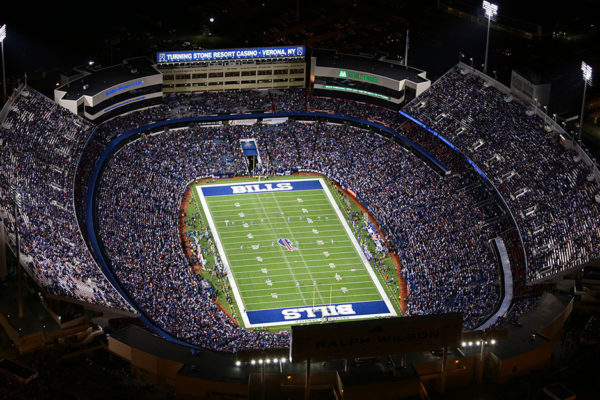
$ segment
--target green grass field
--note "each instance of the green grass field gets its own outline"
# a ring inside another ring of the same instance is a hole
[[[250,327],[289,325],[295,321],[273,321],[251,322],[248,317],[253,311],[272,310],[354,303],[387,302],[390,315],[395,315],[396,311],[389,301],[388,296],[359,246],[326,183],[320,179],[322,188],[311,190],[285,191],[272,191],[231,195],[219,195],[203,196],[202,185],[195,186],[193,195],[201,202],[204,216],[216,241],[221,259],[230,270],[229,279],[239,314],[245,326]],[[365,318],[365,315],[352,315],[348,318]],[[276,184],[276,180],[264,182]]]

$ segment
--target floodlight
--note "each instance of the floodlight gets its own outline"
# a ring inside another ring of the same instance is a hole
[[[496,344],[496,340],[494,339],[493,339],[490,341],[491,345],[495,345]]]
[[[5,24],[0,27],[0,40],[2,59],[2,63],[3,95],[3,102],[5,103],[7,99],[6,88],[6,69],[4,61],[4,44],[3,42],[6,37],[6,24]]]
[[[255,365],[256,363],[256,362],[253,358],[251,361],[251,365]]]
[[[462,342],[462,347],[466,347],[467,345],[467,343],[466,342]]]
[[[498,7],[496,4],[488,3],[490,2],[483,0],[483,7],[485,14],[488,19],[487,30],[486,40],[485,59],[483,67],[483,72],[487,74],[488,58],[489,39],[490,33],[490,25],[491,19],[497,15]]]
[[[592,69],[589,65],[582,61],[581,65],[581,69],[583,74],[584,84],[583,98],[582,101],[580,121],[579,131],[579,135],[578,140],[580,141],[582,136],[584,112],[585,110],[585,106],[586,90],[588,85],[592,86],[591,85],[592,81]]]
[[[238,359],[238,362],[237,360],[235,365],[239,367],[240,365],[241,367],[241,363]]]
[[[581,68],[581,69],[583,73],[583,77],[584,81],[588,84],[591,84],[592,74],[592,70],[591,66],[587,65],[586,63],[582,61]]]
[[[497,5],[484,0],[482,6],[484,10],[487,17],[491,19],[497,15],[498,7]]]

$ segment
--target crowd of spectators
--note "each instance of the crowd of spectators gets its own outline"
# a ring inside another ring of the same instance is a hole
[[[413,315],[450,312],[464,312],[466,328],[472,328],[484,321],[496,308],[500,295],[498,270],[487,240],[494,237],[499,226],[488,222],[489,216],[475,203],[481,200],[474,188],[481,184],[476,175],[458,174],[452,179],[444,177],[428,167],[419,159],[388,139],[368,131],[350,126],[313,121],[267,126],[262,125],[210,127],[193,125],[185,129],[144,137],[124,147],[108,162],[99,187],[98,204],[99,235],[113,269],[138,306],[162,328],[179,338],[207,348],[230,351],[245,348],[287,345],[287,333],[271,334],[238,328],[215,304],[212,292],[204,287],[186,262],[177,233],[177,217],[183,193],[190,181],[203,176],[246,174],[248,170],[240,148],[239,139],[254,137],[264,158],[268,157],[271,172],[306,170],[318,171],[356,192],[382,224],[390,242],[401,255],[404,275],[409,283],[408,314]]]
[[[93,125],[76,116],[49,99],[28,87],[23,87],[13,94],[7,114],[0,128],[3,154],[0,160],[0,213],[13,245],[15,244],[15,213],[17,221],[22,261],[30,274],[49,292],[117,309],[132,310],[107,280],[95,263],[79,233],[74,214],[72,188],[76,165]],[[17,213],[13,212],[15,201],[17,205]]]
[[[288,345],[288,332],[272,333],[242,329],[216,305],[214,289],[192,272],[182,250],[177,230],[177,219],[183,194],[189,182],[204,176],[248,174],[248,167],[239,147],[241,138],[255,138],[267,172],[317,171],[357,193],[383,227],[389,247],[399,254],[409,288],[408,315],[463,312],[465,329],[475,328],[493,314],[501,298],[499,272],[488,240],[501,236],[505,242],[516,283],[523,284],[598,257],[600,207],[593,201],[599,187],[588,179],[589,169],[561,147],[555,135],[545,132],[539,118],[528,114],[525,106],[456,67],[404,109],[443,135],[473,160],[488,176],[502,195],[518,224],[516,228],[493,188],[459,155],[428,132],[389,109],[359,102],[313,96],[302,89],[174,94],[166,95],[162,105],[121,116],[95,127],[28,88],[15,95],[0,131],[5,156],[0,160],[1,217],[12,235],[12,200],[17,197],[22,248],[29,270],[48,291],[115,308],[132,310],[100,272],[79,233],[77,221],[85,238],[84,204],[90,172],[108,143],[124,132],[157,121],[204,115],[250,112],[322,111],[376,121],[392,128],[421,145],[452,171],[448,177],[440,174],[391,139],[350,125],[310,121],[292,121],[279,125],[223,125],[219,127],[198,125],[146,136],[127,145],[107,161],[99,186],[97,202],[100,240],[111,267],[139,309],[163,329],[181,339],[211,349],[230,351],[246,348],[278,347]],[[515,320],[523,307],[514,306],[509,321]],[[536,303],[531,295],[525,303]]]
[[[405,107],[405,111],[441,134],[467,155],[491,178],[512,211],[521,233],[527,261],[527,281],[535,281],[600,257],[600,230],[597,225],[600,220],[600,206],[593,198],[600,193],[598,183],[588,178],[592,169],[572,152],[567,151],[561,144],[558,134],[545,130],[543,120],[517,100],[503,93],[492,85],[486,84],[483,79],[457,66],[442,77],[426,92]]]
[[[248,171],[242,161],[239,143],[234,143],[244,127],[234,126],[224,129],[192,126],[184,131],[178,130],[155,136],[147,136],[126,146],[108,162],[99,190],[98,201],[99,232],[108,260],[121,283],[135,302],[158,326],[182,340],[210,349],[232,351],[241,348],[281,347],[287,345],[287,333],[276,334],[242,329],[219,308],[214,299],[214,290],[203,284],[202,279],[191,270],[183,252],[177,228],[177,219],[183,193],[190,180],[215,173],[232,172],[242,174]]]

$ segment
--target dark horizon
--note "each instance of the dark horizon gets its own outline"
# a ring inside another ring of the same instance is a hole
[[[375,0],[333,1],[324,4],[315,0],[300,1],[300,20],[296,22],[296,1],[241,0],[226,0],[198,3],[186,1],[174,7],[149,8],[145,3],[109,1],[91,12],[74,3],[56,5],[45,3],[31,7],[23,3],[13,4],[0,20],[7,28],[5,51],[9,92],[26,75],[33,87],[50,97],[60,74],[89,61],[105,66],[121,62],[124,58],[146,55],[153,59],[153,54],[160,50],[180,50],[183,43],[190,42],[189,48],[212,48],[245,47],[284,44],[303,44],[322,32],[338,32],[338,38],[321,42],[346,52],[383,51],[403,58],[406,28],[410,28],[409,65],[426,70],[430,79],[435,80],[457,62],[459,53],[464,53],[467,64],[472,56],[476,67],[481,69],[485,44],[485,25],[437,11],[435,2]],[[594,46],[600,33],[594,22],[600,14],[600,3],[584,0],[549,6],[538,0],[525,4],[515,0],[497,2],[499,6],[498,23],[528,26],[539,24],[545,33],[555,29],[576,29],[567,40],[538,39],[526,40],[493,27],[490,40],[489,67],[490,76],[495,71],[500,81],[509,85],[511,69],[525,67],[549,77],[553,84],[551,108],[557,113],[577,114],[581,98],[581,73],[579,69],[582,58],[596,70],[600,67],[600,55]],[[447,0],[449,5],[474,14],[481,13],[480,0]],[[598,91],[593,87],[588,90],[588,101],[598,96]]]

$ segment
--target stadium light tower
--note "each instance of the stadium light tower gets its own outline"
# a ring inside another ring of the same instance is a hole
[[[490,27],[491,19],[497,15],[498,7],[497,5],[484,0],[482,6],[488,19],[487,31],[485,57],[483,73],[487,73],[488,57],[489,38],[490,32]]]
[[[579,132],[579,141],[581,141],[582,137],[583,122],[586,93],[586,89],[589,84],[591,87],[592,79],[592,68],[584,62],[582,60],[581,69],[583,74],[584,86],[583,97],[581,109],[580,123]]]
[[[3,42],[6,37],[6,25],[3,25],[0,29],[0,39],[2,58],[2,65],[3,87],[3,104],[6,103],[7,96],[6,83],[5,72],[4,51],[4,46]]]

